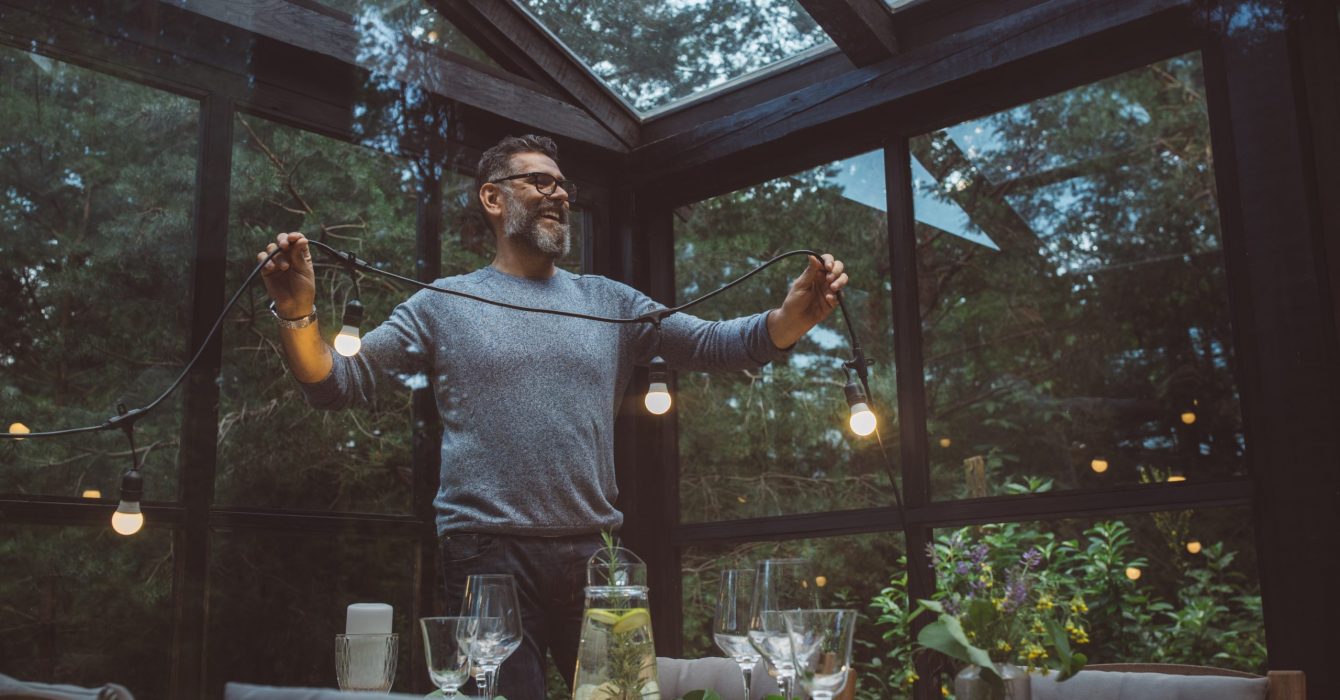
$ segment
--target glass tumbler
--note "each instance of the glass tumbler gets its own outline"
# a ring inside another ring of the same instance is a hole
[[[338,686],[342,690],[380,692],[389,692],[394,681],[398,652],[398,634],[336,634],[336,673]]]

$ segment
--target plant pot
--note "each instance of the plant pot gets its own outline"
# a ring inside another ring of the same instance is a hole
[[[1031,684],[1029,675],[1024,670],[1014,664],[999,663],[995,665],[997,674],[1004,680],[1003,694],[986,681],[982,676],[980,666],[971,665],[961,670],[954,679],[954,693],[957,700],[1031,700]]]

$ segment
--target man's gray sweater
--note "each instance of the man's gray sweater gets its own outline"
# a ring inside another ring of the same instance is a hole
[[[613,324],[512,310],[422,289],[396,308],[386,322],[365,335],[361,351],[352,359],[333,354],[333,372],[320,382],[302,385],[310,404],[325,410],[372,403],[379,382],[394,381],[409,387],[431,386],[443,421],[439,490],[435,500],[437,531],[562,536],[618,528],[623,518],[613,505],[617,496],[613,458],[613,422],[634,366],[646,364],[659,353],[674,370],[724,370],[754,368],[786,355],[773,345],[766,328],[766,314],[713,323],[679,313],[664,320],[658,349],[656,333],[648,324]],[[559,271],[548,280],[521,279],[487,267],[469,274],[437,280],[434,285],[514,304],[616,318],[631,318],[662,307],[634,289],[606,278]]]

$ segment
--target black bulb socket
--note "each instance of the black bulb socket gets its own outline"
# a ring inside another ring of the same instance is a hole
[[[121,486],[121,500],[125,502],[140,502],[143,492],[143,481],[140,470],[133,468],[123,475]]]
[[[859,403],[867,403],[867,397],[861,385],[855,379],[849,379],[848,383],[844,386],[844,391],[848,405],[853,406]]]
[[[364,307],[358,299],[351,299],[346,303],[343,318],[343,325],[347,326],[360,327],[363,320],[364,312]]]
[[[649,362],[649,383],[668,383],[668,365],[664,359],[660,356],[656,356]]]

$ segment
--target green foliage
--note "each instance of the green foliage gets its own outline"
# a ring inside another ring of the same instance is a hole
[[[944,553],[987,542],[996,568],[1016,560],[1017,555],[1034,547],[1044,556],[1038,574],[1052,578],[1079,594],[1064,604],[1080,606],[1088,627],[1071,628],[1056,620],[1043,621],[1050,648],[1061,651],[1060,664],[1074,671],[1066,657],[1103,663],[1146,662],[1207,664],[1256,672],[1264,671],[1265,655],[1259,591],[1234,564],[1235,555],[1220,542],[1207,546],[1198,557],[1155,580],[1153,575],[1132,581],[1126,574],[1127,567],[1145,568],[1149,561],[1133,552],[1136,546],[1132,531],[1123,521],[1105,521],[1082,530],[1077,537],[1067,537],[1068,525],[1046,528],[1017,524],[965,528],[937,536],[935,544],[938,577],[944,581],[954,564]],[[862,697],[877,698],[905,697],[910,683],[915,650],[908,642],[917,612],[906,613],[906,574],[896,576],[870,605],[878,614],[876,622],[888,644],[879,663],[871,663],[871,670],[879,669],[878,687],[873,695],[863,686]],[[968,611],[958,616],[941,615],[940,624],[925,627],[917,638],[920,644],[962,661],[983,662],[972,650],[983,646],[981,637],[972,638],[957,623],[961,616],[967,629],[984,629],[981,619],[994,618],[994,612]],[[955,600],[952,590],[942,589],[924,607],[936,613],[944,613],[946,604]],[[971,604],[991,606],[990,602],[978,599]]]

